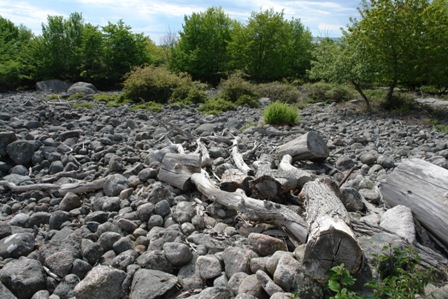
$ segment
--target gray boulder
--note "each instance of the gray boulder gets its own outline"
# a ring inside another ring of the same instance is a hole
[[[120,192],[129,187],[129,182],[127,178],[120,174],[115,174],[107,177],[103,188],[104,193],[108,196],[117,196],[121,193]]]
[[[8,144],[6,148],[6,151],[9,157],[13,160],[15,164],[20,165],[27,165],[31,162],[34,151],[34,145],[32,142],[24,140],[18,140]]]
[[[40,262],[22,256],[19,260],[14,260],[4,266],[0,271],[0,281],[19,299],[30,299],[37,291],[46,289],[46,281],[43,267]]]
[[[30,233],[17,233],[0,240],[0,256],[4,258],[18,258],[21,256],[25,256],[31,253],[34,249],[35,241],[34,236]]]
[[[67,93],[68,95],[72,95],[76,93],[81,93],[85,95],[89,95],[97,93],[98,90],[96,88],[93,84],[84,82],[78,82],[76,83],[75,83],[68,88]]]
[[[180,243],[172,242],[168,242],[164,244],[163,245],[163,249],[165,253],[165,255],[167,259],[173,266],[178,267],[182,266],[188,263],[193,259],[193,255],[190,249],[187,245]]]
[[[74,289],[74,294],[77,299],[89,299],[93,298],[98,299],[119,299],[124,297],[122,291],[122,284],[126,277],[126,272],[106,266],[99,265],[93,268],[82,281],[78,283]]]
[[[14,132],[10,131],[3,131],[5,132],[0,132],[0,156],[2,156],[6,155],[6,149],[9,144],[17,140],[16,134]]]
[[[130,298],[135,299],[147,299],[160,298],[170,290],[177,284],[178,280],[176,276],[160,271],[156,270],[140,269],[135,273],[133,278],[132,283],[130,294]]]
[[[241,272],[250,273],[250,261],[252,258],[257,256],[252,250],[234,247],[229,247],[224,250],[222,257],[225,265],[225,271],[228,277],[231,277],[234,273]]]

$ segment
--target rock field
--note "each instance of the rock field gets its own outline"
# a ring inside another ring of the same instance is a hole
[[[104,103],[95,103],[94,108],[72,108],[73,103],[65,100],[46,101],[44,92],[0,93],[0,181],[22,186],[33,184],[64,184],[103,180],[102,188],[93,192],[60,194],[58,190],[44,188],[14,193],[6,185],[0,186],[0,298],[7,299],[79,298],[111,299],[120,298],[198,298],[281,299],[299,290],[304,298],[320,298],[324,295],[319,285],[300,271],[300,246],[296,247],[283,230],[263,223],[250,223],[235,211],[215,203],[195,190],[184,192],[157,179],[159,165],[165,153],[176,151],[176,144],[183,144],[187,153],[197,150],[193,140],[175,130],[168,131],[166,123],[203,139],[213,160],[211,177],[220,177],[226,169],[235,168],[231,155],[231,142],[235,136],[240,137],[239,150],[245,152],[252,149],[256,141],[258,146],[246,162],[250,166],[262,154],[275,155],[275,148],[311,130],[318,131],[331,150],[329,159],[322,163],[296,162],[294,166],[308,170],[318,176],[327,176],[340,182],[351,168],[355,169],[343,186],[352,219],[378,226],[385,208],[376,186],[405,158],[418,157],[448,169],[448,134],[437,132],[418,116],[405,118],[359,113],[348,105],[343,108],[319,103],[310,105],[300,111],[301,122],[296,126],[275,127],[262,124],[261,109],[245,108],[224,113],[220,117],[201,115],[193,107],[167,106],[156,117],[144,111],[130,111],[126,107],[110,108]],[[396,235],[382,231],[366,235],[355,228],[358,241],[368,258],[386,243],[399,244],[403,241]],[[433,289],[440,293],[448,292],[448,286]],[[358,281],[368,280],[371,274],[362,274]]]

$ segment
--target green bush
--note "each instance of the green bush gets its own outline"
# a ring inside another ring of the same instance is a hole
[[[239,106],[244,106],[246,105],[253,108],[257,108],[259,107],[259,103],[257,98],[249,95],[241,95],[236,102],[236,105]]]
[[[257,91],[260,96],[269,98],[273,101],[280,101],[292,104],[297,102],[300,98],[300,94],[299,90],[296,86],[292,84],[275,81],[275,82],[259,84],[257,87]]]
[[[179,76],[171,72],[164,66],[147,66],[143,67],[136,67],[129,73],[126,76],[123,87],[123,97],[131,100],[135,102],[141,102],[141,97],[145,100],[163,104],[164,103],[180,101],[187,101],[193,103],[202,102],[205,98],[205,92],[201,86],[192,81],[190,76],[184,74]]]
[[[241,102],[252,102],[252,99],[257,99],[258,95],[256,91],[256,87],[251,83],[245,79],[244,73],[240,71],[236,71],[230,75],[226,80],[222,80],[218,86],[219,96],[235,104],[242,96],[244,98],[239,101]],[[251,100],[247,99],[251,98]]]
[[[387,101],[388,100],[383,100],[380,105],[383,109],[397,112],[402,113],[408,113],[413,111],[417,109],[419,105],[415,100],[414,96],[412,94],[408,93],[394,93],[392,96],[391,100]]]
[[[159,112],[162,110],[163,106],[162,104],[151,101],[143,103],[133,105],[128,109],[132,111],[141,110],[146,110],[144,111],[150,110],[154,112]]]
[[[66,99],[69,101],[71,101],[78,100],[86,98],[86,95],[84,93],[78,92],[76,93],[75,93],[71,95]]]
[[[274,102],[265,108],[263,112],[264,121],[266,124],[279,125],[284,125],[288,124],[291,125],[295,124],[299,121],[299,117],[297,112],[297,108],[288,105],[284,103],[278,102]]]
[[[234,110],[238,107],[233,103],[225,99],[218,97],[211,99],[207,101],[198,108],[199,111],[205,114],[218,115],[222,113],[223,111]]]
[[[342,102],[350,100],[356,98],[356,91],[348,86],[339,84],[322,82],[315,83],[308,83],[303,85],[301,89],[305,96],[313,101],[336,102]]]

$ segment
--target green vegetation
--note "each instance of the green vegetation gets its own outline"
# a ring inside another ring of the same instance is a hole
[[[86,95],[82,93],[78,92],[76,93],[75,93],[71,95],[66,99],[69,101],[78,100],[86,98]]]
[[[342,102],[350,100],[355,98],[355,91],[347,86],[345,85],[333,83],[318,82],[316,83],[309,83],[305,84],[300,88],[305,97],[314,102],[318,101],[331,102]]]
[[[300,98],[300,92],[296,85],[289,83],[285,81],[285,82],[274,81],[274,82],[259,84],[256,88],[257,92],[260,96],[269,98],[273,101],[279,101],[291,104],[294,104],[298,102]]]
[[[404,249],[393,247],[390,244],[382,248],[382,253],[373,255],[375,259],[375,268],[376,278],[366,284],[366,288],[372,293],[368,298],[351,289],[356,280],[344,266],[343,264],[334,267],[328,272],[329,278],[324,287],[325,298],[336,299],[343,299],[372,298],[376,299],[389,298],[414,298],[418,294],[424,294],[424,288],[430,282],[432,275],[430,270],[424,269],[419,265],[420,257],[412,246]],[[300,294],[296,294],[295,298],[299,298]]]
[[[184,101],[190,103],[201,103],[205,98],[205,92],[202,85],[194,83],[190,76],[185,74],[177,75],[173,73],[163,66],[156,67],[154,66],[146,66],[144,67],[137,67],[127,74],[123,86],[123,97],[138,103],[143,99],[146,101],[151,101],[164,104],[163,103]]]
[[[246,76],[240,71],[236,71],[230,75],[227,79],[221,81],[218,87],[219,92],[218,96],[233,103],[237,103],[237,105],[243,104],[248,104],[252,107],[257,106],[256,101],[258,97],[256,90],[256,86],[246,80]]]
[[[217,97],[219,98],[214,98],[207,101],[198,108],[199,111],[205,114],[218,115],[225,111],[231,110],[235,110],[237,108],[236,104],[233,103],[227,100]]]
[[[71,106],[76,109],[82,108],[91,109],[94,107],[94,103],[86,102],[77,102],[79,103],[75,103]]]
[[[141,110],[150,110],[154,112],[159,112],[163,109],[163,105],[162,104],[151,101],[149,101],[147,102],[133,105],[128,109],[132,111]]]
[[[299,121],[299,117],[297,112],[297,108],[288,105],[284,103],[277,102],[272,103],[264,109],[263,114],[264,121],[266,124],[279,125],[294,125]]]

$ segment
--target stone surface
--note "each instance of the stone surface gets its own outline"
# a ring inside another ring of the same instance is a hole
[[[83,280],[78,283],[74,289],[74,294],[77,299],[89,299],[93,298],[100,299],[119,299],[123,297],[122,288],[122,284],[127,274],[123,271],[106,266],[98,265],[91,270]]]
[[[130,294],[130,298],[137,299],[149,299],[160,298],[175,286],[178,281],[177,277],[173,275],[156,270],[140,269],[135,273],[133,278],[132,283]]]

